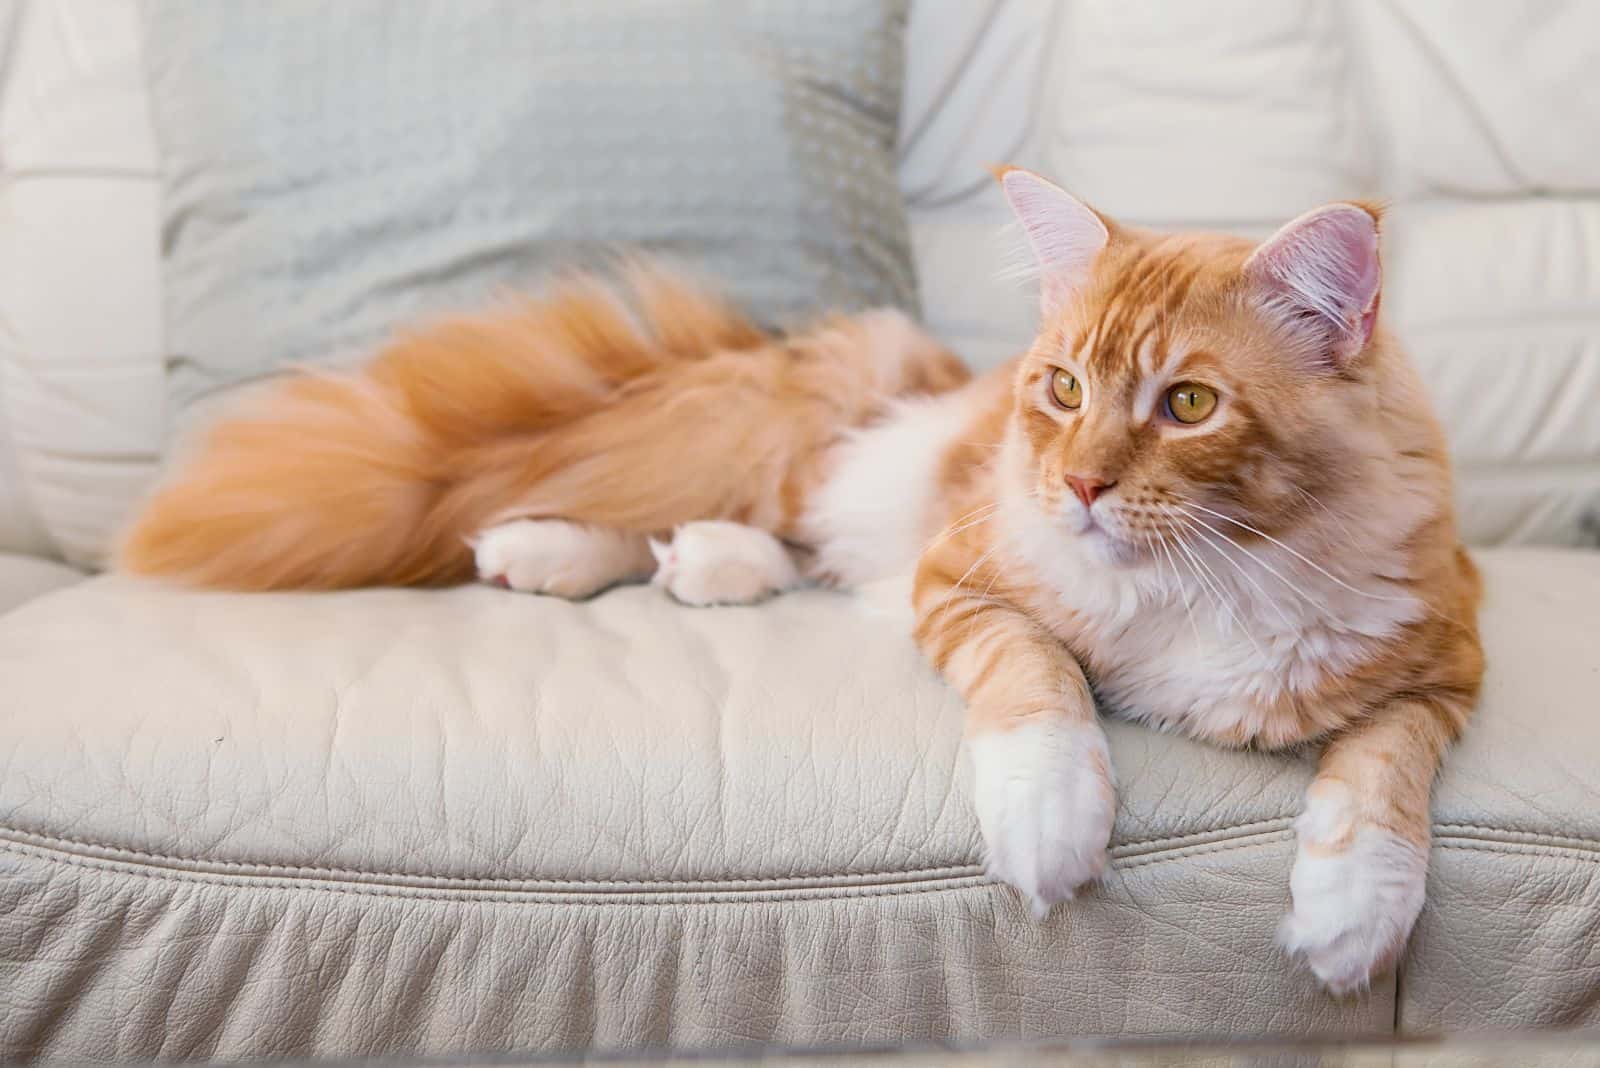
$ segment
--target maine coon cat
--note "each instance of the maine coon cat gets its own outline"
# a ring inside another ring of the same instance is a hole
[[[1039,265],[1042,316],[1033,346],[1009,365],[972,380],[953,357],[897,313],[872,312],[784,339],[768,337],[714,297],[650,267],[634,267],[621,288],[579,278],[541,300],[408,335],[356,373],[300,375],[219,426],[134,522],[120,558],[128,571],[244,590],[482,581],[574,598],[647,577],[686,603],[751,602],[807,580],[850,586],[914,569],[915,639],[966,700],[976,806],[992,875],[1014,886],[1040,916],[1105,871],[1114,805],[1113,774],[1096,706],[1228,746],[1324,746],[1298,827],[1291,910],[1279,935],[1335,993],[1357,989],[1395,961],[1423,904],[1433,774],[1473,708],[1483,667],[1475,627],[1478,578],[1455,533],[1445,444],[1413,368],[1380,323],[1379,212],[1362,204],[1334,203],[1293,220],[1262,245],[1223,235],[1153,233],[1115,224],[1036,175],[1010,168],[999,177]]]

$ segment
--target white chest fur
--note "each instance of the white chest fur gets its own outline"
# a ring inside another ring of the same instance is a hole
[[[901,401],[887,418],[855,433],[838,449],[835,469],[810,506],[805,519],[807,539],[817,550],[816,569],[844,585],[855,586],[909,572],[927,544],[940,464],[947,449],[971,419],[973,386],[940,397]]]
[[[1001,509],[1000,528],[1008,550],[1038,578],[1042,594],[1037,608],[1092,674],[1099,695],[1114,711],[1200,737],[1230,741],[1282,737],[1282,724],[1273,722],[1287,698],[1314,693],[1368,657],[1386,639],[1424,610],[1418,601],[1370,574],[1346,579],[1284,547],[1256,544],[1246,553],[1223,543],[1157,548],[1154,560],[1112,564],[1095,546],[1021,495],[1008,495]]]

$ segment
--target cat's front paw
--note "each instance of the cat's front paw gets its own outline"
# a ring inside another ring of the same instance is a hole
[[[1070,899],[1078,888],[1101,877],[1108,865],[1107,851],[1115,810],[1109,755],[1103,733],[1097,723],[1041,716],[999,729],[987,729],[968,737],[974,768],[974,802],[987,849],[987,871],[991,877],[1010,884],[1022,894],[1036,918],[1043,919],[1053,904]]]
[[[1388,970],[1399,958],[1424,902],[1427,861],[1426,849],[1385,829],[1355,821],[1348,791],[1342,785],[1324,783],[1315,787],[1302,816],[1297,820],[1298,850],[1291,877],[1292,910],[1280,926],[1279,941],[1286,950],[1303,958],[1321,983],[1333,994],[1342,996],[1368,988],[1373,978]]]

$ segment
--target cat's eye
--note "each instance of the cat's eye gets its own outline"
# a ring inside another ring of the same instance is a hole
[[[1075,410],[1081,406],[1083,398],[1082,386],[1075,376],[1062,369],[1055,369],[1052,375],[1050,385],[1051,396],[1055,403],[1064,409]]]
[[[1205,386],[1193,383],[1183,383],[1169,390],[1166,397],[1168,412],[1174,420],[1186,424],[1195,424],[1204,420],[1215,410],[1218,400],[1216,393]]]

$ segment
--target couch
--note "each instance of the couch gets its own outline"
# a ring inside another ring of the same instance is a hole
[[[1582,2],[1461,7],[1442,2],[918,3],[911,19],[900,165],[928,323],[977,366],[1003,358],[1028,339],[1032,298],[1006,276],[1002,205],[980,165],[1001,159],[1035,167],[1127,221],[1260,232],[1322,200],[1359,194],[1388,198],[1386,315],[1412,348],[1447,423],[1458,466],[1463,527],[1487,580],[1482,627],[1490,666],[1479,715],[1438,782],[1428,903],[1400,968],[1354,998],[1333,999],[1275,946],[1310,756],[1221,751],[1119,722],[1109,728],[1121,795],[1108,878],[1039,924],[1011,890],[986,880],[961,760],[959,704],[870,598],[806,591],[757,608],[687,610],[636,587],[576,605],[484,588],[251,596],[180,592],[98,572],[118,525],[156,474],[162,443],[162,335],[155,147],[141,94],[138,30],[129,0],[80,5],[34,1],[0,7],[0,665],[0,1058],[236,1058],[1034,1039],[1047,1036],[1348,1035],[1600,1026],[1600,329],[1599,8]]]

